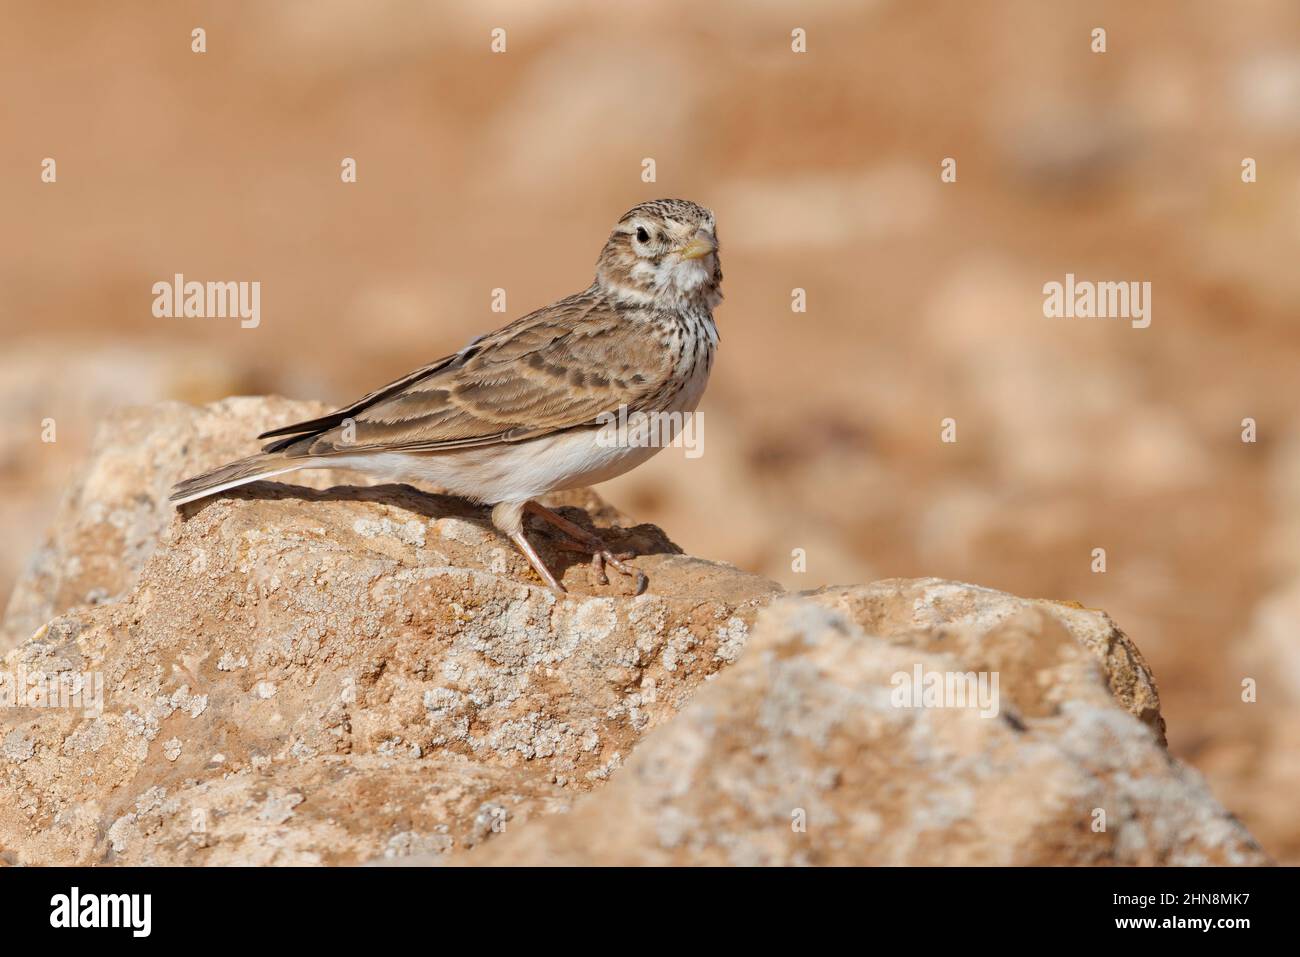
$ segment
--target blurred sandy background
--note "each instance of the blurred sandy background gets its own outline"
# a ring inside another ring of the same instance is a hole
[[[716,209],[724,249],[723,351],[705,405],[706,455],[690,461],[675,449],[602,491],[638,519],[658,522],[688,551],[738,564],[797,588],[894,576],[940,576],[1107,609],[1137,641],[1158,676],[1173,752],[1196,765],[1277,860],[1300,863],[1300,425],[1295,421],[1300,364],[1300,8],[1293,1],[1096,3],[990,2],[739,3],[224,2],[4,4],[0,29],[0,333],[1,596],[7,594],[107,407],[168,397],[200,402],[242,392],[347,401],[509,319],[585,286],[608,228],[629,205],[654,196],[686,196]],[[1153,325],[1043,318],[1041,286],[1069,271],[1083,279],[1152,281]],[[151,285],[179,271],[189,279],[262,281],[262,323],[153,318]],[[342,157],[358,159],[358,184],[340,183]],[[509,316],[490,312],[492,288],[507,289]],[[958,183],[940,183],[939,161],[958,159]],[[958,420],[958,443],[939,442],[940,419]],[[808,30],[808,54],[790,52],[791,28]],[[506,28],[508,53],[489,52],[490,29]],[[1089,31],[1107,28],[1108,53],[1091,53]],[[1239,441],[1245,416],[1259,421],[1259,443]],[[1241,703],[1243,677],[1259,681],[1259,703]],[[1090,572],[1092,548],[1108,550],[1107,574]],[[58,183],[40,182],[42,158],[57,159]],[[206,28],[208,53],[189,51],[193,27]],[[1241,183],[1241,160],[1257,159],[1259,182]],[[791,313],[792,288],[807,289],[808,313]],[[658,183],[641,183],[642,158],[656,159]],[[57,420],[58,442],[40,443],[43,418]],[[791,572],[793,548],[807,549],[807,573]]]

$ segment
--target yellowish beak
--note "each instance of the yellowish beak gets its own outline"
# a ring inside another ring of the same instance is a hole
[[[715,252],[717,248],[716,244],[704,238],[696,237],[678,251],[683,260],[701,259]]]

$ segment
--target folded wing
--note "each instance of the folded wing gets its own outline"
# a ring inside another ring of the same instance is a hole
[[[669,383],[672,359],[650,336],[630,334],[627,323],[636,321],[587,292],[559,302],[472,343],[459,353],[437,360],[327,416],[264,433],[260,438],[283,437],[265,447],[264,452],[311,456],[378,451],[432,451],[517,442],[568,429],[594,425],[602,413],[615,412],[624,404],[631,412],[652,407]]]

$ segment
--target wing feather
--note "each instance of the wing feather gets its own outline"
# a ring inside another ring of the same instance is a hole
[[[385,451],[435,451],[518,442],[573,428],[595,425],[602,413],[646,408],[667,386],[674,359],[652,337],[630,334],[628,315],[590,290],[529,315],[473,342],[462,351],[430,363],[327,416],[263,433],[263,438],[287,436],[264,448],[269,452],[315,456]]]

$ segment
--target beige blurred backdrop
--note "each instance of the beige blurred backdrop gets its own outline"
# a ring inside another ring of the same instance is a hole
[[[345,402],[507,320],[585,286],[608,229],[628,206],[655,196],[684,196],[714,208],[719,222],[726,298],[718,313],[723,345],[705,405],[705,455],[693,460],[672,449],[602,491],[636,519],[660,523],[683,548],[804,588],[896,576],[939,576],[1106,609],[1132,635],[1156,670],[1174,754],[1194,764],[1277,860],[1300,863],[1300,426],[1296,421],[1300,339],[1300,7],[1292,0],[1096,2],[481,2],[3,2],[0,29],[0,383],[1,595],[38,542],[105,409],[122,404],[267,392]],[[1042,285],[1070,272],[1082,279],[1152,282],[1152,324],[1043,317]],[[262,282],[261,322],[153,318],[151,284],[180,272],[189,279]],[[358,183],[340,182],[342,158],[357,159]],[[942,158],[958,160],[957,183],[939,181]],[[1107,29],[1107,53],[1090,51],[1092,28]],[[1240,441],[1244,417],[1258,421],[1258,443]],[[207,53],[191,53],[192,28],[207,30]],[[939,441],[944,417],[957,420],[957,443]],[[43,158],[57,160],[57,183],[40,182]],[[507,291],[508,316],[490,311],[496,287]],[[1241,182],[1243,158],[1257,160],[1258,183]],[[506,53],[490,52],[492,28],[506,29]],[[807,53],[791,52],[793,28],[807,30]],[[1244,678],[1258,681],[1258,703],[1241,701]],[[57,421],[57,442],[39,441],[44,418]],[[656,160],[657,183],[641,182],[642,159]],[[807,312],[791,312],[792,289],[806,289]],[[1107,572],[1092,572],[1092,549],[1106,548]],[[792,550],[806,549],[807,572],[792,572]]]

